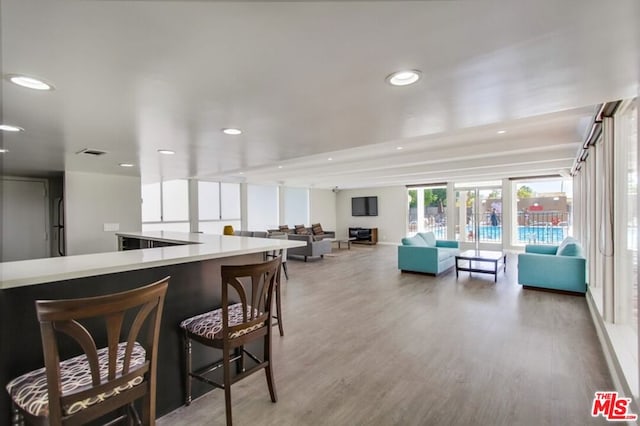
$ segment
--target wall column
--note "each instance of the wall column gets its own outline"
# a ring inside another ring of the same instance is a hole
[[[454,182],[448,182],[447,185],[447,237],[448,240],[455,240],[456,207],[456,199],[455,186]]]
[[[514,201],[512,181],[505,177],[502,181],[502,246],[503,249],[514,249],[512,241],[513,241],[513,232],[517,225],[516,203]]]

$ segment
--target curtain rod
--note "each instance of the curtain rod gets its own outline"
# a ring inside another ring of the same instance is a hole
[[[570,173],[571,176],[575,176],[580,169],[580,163],[584,162],[588,156],[588,149],[595,144],[602,134],[602,122],[604,117],[613,117],[622,102],[621,100],[610,102],[600,104],[597,111],[593,117],[590,131],[583,144],[576,154]]]
[[[547,175],[528,176],[512,177],[508,178],[509,181],[526,180],[534,179],[549,178],[554,178],[563,177],[559,174],[551,174]]]
[[[447,182],[444,182],[440,183],[420,184],[416,184],[406,185],[406,188],[418,188],[425,187],[423,188],[432,187],[439,187],[443,186],[445,187],[447,186]]]

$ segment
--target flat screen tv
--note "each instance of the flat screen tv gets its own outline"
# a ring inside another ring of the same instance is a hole
[[[372,196],[368,197],[352,197],[352,216],[378,216],[378,201],[376,196]]]

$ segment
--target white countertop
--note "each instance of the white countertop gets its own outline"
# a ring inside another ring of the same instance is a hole
[[[185,245],[124,251],[37,259],[0,263],[0,290],[57,281],[154,267],[248,254],[293,247],[304,246],[305,242],[301,241],[190,233],[153,231],[151,232],[125,232],[116,234],[121,236],[170,242],[186,243]]]
[[[148,231],[144,232],[116,232],[117,236],[127,237],[141,239],[173,243],[194,244],[199,244],[218,241],[221,236],[218,235],[199,233],[175,232],[173,231]],[[234,236],[232,237],[236,238],[238,237]]]

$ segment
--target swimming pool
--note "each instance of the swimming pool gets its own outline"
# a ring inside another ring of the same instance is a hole
[[[568,227],[562,226],[552,226],[548,225],[542,226],[532,226],[517,226],[517,241],[523,243],[530,243],[553,244],[560,243],[568,234]],[[502,227],[486,225],[480,225],[478,237],[480,241],[500,241],[502,238]],[[472,232],[472,226],[467,226],[467,233]]]
[[[541,225],[539,226],[530,225],[526,226],[517,226],[517,243],[558,244],[568,235],[568,226],[563,226]],[[497,242],[502,240],[502,227],[498,226],[496,227],[488,225],[480,225],[479,234],[479,240],[489,242]],[[424,230],[434,232],[437,239],[447,239],[447,226],[435,226]],[[472,233],[473,227],[467,224],[466,229],[467,241],[474,241]]]

